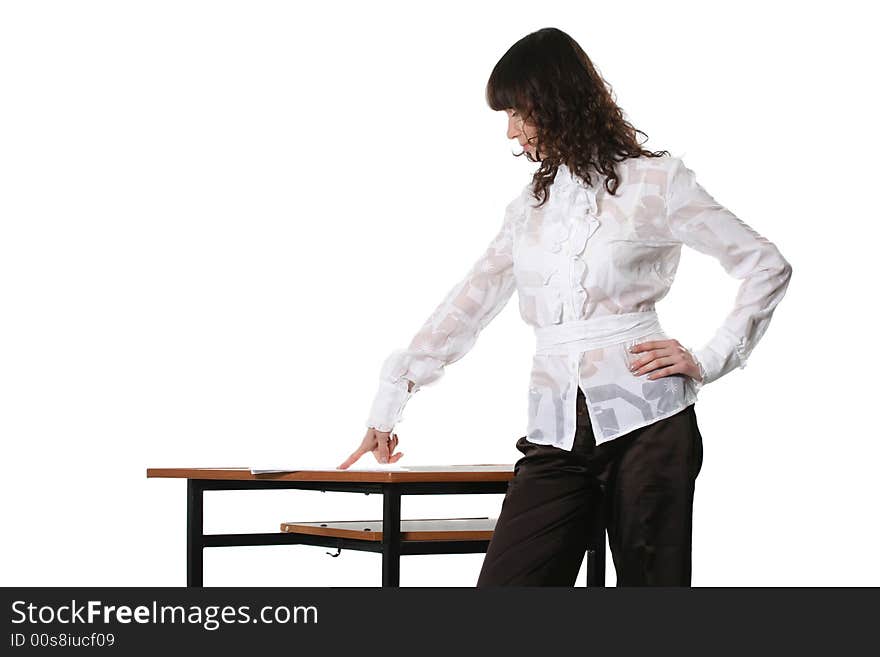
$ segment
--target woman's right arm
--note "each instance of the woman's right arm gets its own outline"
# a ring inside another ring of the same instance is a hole
[[[472,349],[480,333],[505,306],[515,290],[513,271],[513,226],[525,210],[522,193],[506,207],[501,228],[464,278],[453,287],[420,328],[407,348],[393,351],[385,360],[380,370],[379,385],[367,421],[367,426],[382,431],[389,431],[402,420],[402,412],[409,399],[422,388],[441,378],[447,366],[459,360]]]
[[[366,423],[368,430],[362,445],[343,465],[347,467],[370,448],[375,439],[381,442],[390,438],[390,432],[402,419],[402,412],[409,399],[422,388],[440,379],[444,373],[445,367],[461,359],[474,345],[480,333],[503,308],[511,297],[516,287],[513,272],[513,231],[515,223],[524,213],[524,192],[506,206],[501,228],[462,280],[453,287],[420,328],[406,349],[394,350],[384,361],[380,371],[379,384]]]

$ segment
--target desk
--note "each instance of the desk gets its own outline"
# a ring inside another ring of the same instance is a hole
[[[212,547],[299,544],[376,552],[382,554],[382,587],[399,587],[400,555],[486,552],[490,540],[404,540],[401,536],[401,495],[504,494],[513,475],[513,465],[484,465],[437,466],[411,466],[406,470],[299,470],[265,474],[252,474],[249,468],[147,468],[147,478],[178,478],[187,480],[186,573],[188,587],[203,587],[203,548]],[[382,494],[382,541],[286,531],[263,533],[203,534],[203,493],[214,490],[263,490],[290,489]],[[604,586],[605,552],[604,527],[596,527],[594,544],[587,552],[587,586]]]

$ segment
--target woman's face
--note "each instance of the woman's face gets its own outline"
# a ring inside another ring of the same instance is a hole
[[[537,152],[537,129],[532,123],[524,122],[519,110],[507,108],[506,112],[508,116],[507,138],[512,139],[516,139],[526,152],[530,152],[534,158],[539,159]]]

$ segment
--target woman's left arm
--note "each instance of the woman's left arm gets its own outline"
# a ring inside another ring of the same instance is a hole
[[[774,310],[785,294],[791,277],[792,267],[775,245],[757,232],[720,204],[697,182],[694,172],[686,166],[680,158],[672,158],[672,166],[666,191],[666,217],[668,226],[673,236],[687,246],[716,258],[729,275],[741,281],[734,306],[714,335],[702,348],[690,350],[701,370],[703,380],[696,383],[698,388],[719,378],[737,367],[744,368],[748,357],[767,329]]]

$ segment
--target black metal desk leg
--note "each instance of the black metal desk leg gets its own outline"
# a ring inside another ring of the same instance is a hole
[[[392,484],[383,486],[382,562],[382,587],[399,587],[400,563],[400,545],[401,497],[398,487]]]
[[[588,550],[587,555],[587,564],[586,583],[587,587],[605,587],[605,562],[606,558],[605,541],[605,530],[599,531],[595,539],[594,547]]]
[[[204,547],[203,534],[203,488],[199,480],[187,479],[187,519],[186,574],[188,587],[203,587],[203,551]]]

